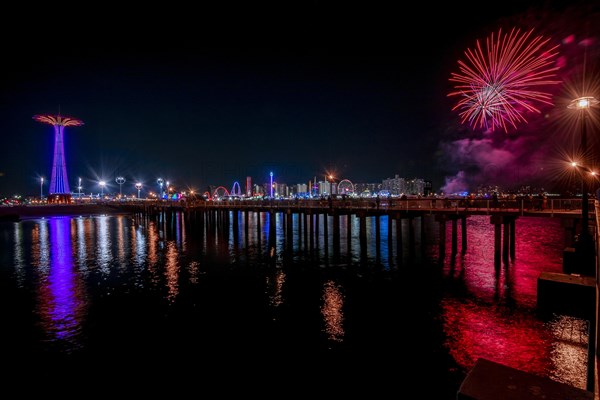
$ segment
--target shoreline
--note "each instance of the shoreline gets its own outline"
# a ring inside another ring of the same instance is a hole
[[[32,205],[10,206],[4,206],[0,207],[0,221],[10,221],[15,222],[24,219],[43,217],[64,216],[94,215],[103,214],[129,214],[130,212],[120,207],[106,204],[51,204],[49,205]]]

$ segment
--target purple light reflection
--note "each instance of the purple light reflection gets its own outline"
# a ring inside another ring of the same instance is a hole
[[[50,246],[50,256],[49,275],[39,283],[41,283],[39,290],[41,323],[50,342],[55,342],[60,345],[62,351],[70,352],[80,347],[81,325],[85,315],[86,309],[82,287],[74,262],[70,230],[71,218],[65,218],[57,217],[48,219]]]

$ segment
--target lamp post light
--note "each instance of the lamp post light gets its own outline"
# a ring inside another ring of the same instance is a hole
[[[122,186],[126,181],[126,179],[124,177],[120,176],[115,179],[115,180],[119,185],[119,197],[122,197]]]
[[[162,178],[158,178],[157,180],[157,184],[158,184],[160,189],[159,192],[159,196],[162,200],[163,192],[163,184],[164,182]]]
[[[582,179],[581,188],[582,192],[581,223],[581,231],[578,243],[579,257],[579,264],[584,274],[590,275],[594,274],[595,251],[594,246],[593,239],[589,232],[589,186],[585,175],[582,172]],[[583,167],[591,170],[588,155],[586,120],[590,108],[600,103],[595,97],[585,96],[572,100],[567,108],[579,110],[579,115],[581,131],[580,153],[581,153]]]
[[[81,198],[82,180],[80,177],[78,180],[78,187],[79,199],[81,199]]]
[[[43,187],[44,179],[45,178],[41,177],[40,182],[40,201],[44,200],[43,199]]]
[[[103,194],[104,188],[106,184],[106,182],[104,181],[100,181],[99,184],[101,188],[101,196],[103,199]]]
[[[142,187],[142,183],[138,182],[135,185],[136,188],[138,192],[138,196],[137,194],[138,200],[140,197],[140,192]]]

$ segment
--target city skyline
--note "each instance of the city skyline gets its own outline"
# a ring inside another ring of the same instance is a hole
[[[31,119],[31,114],[61,114],[86,120],[86,126],[65,134],[65,146],[70,184],[74,188],[80,176],[87,183],[104,180],[111,184],[118,175],[149,186],[159,177],[172,180],[180,186],[202,188],[211,185],[230,185],[249,176],[261,180],[274,170],[278,178],[287,183],[303,182],[327,173],[356,182],[375,182],[397,175],[431,180],[435,191],[472,190],[482,183],[546,186],[556,184],[557,149],[569,153],[575,141],[574,133],[557,129],[565,84],[553,90],[553,106],[543,107],[540,115],[527,115],[529,122],[510,134],[481,132],[461,125],[459,117],[452,111],[453,100],[447,96],[453,85],[449,80],[465,50],[501,27],[518,26],[549,38],[558,47],[561,80],[569,81],[585,57],[592,75],[598,52],[597,26],[589,26],[599,11],[592,1],[570,5],[554,2],[508,3],[489,14],[462,5],[445,7],[432,14],[420,6],[415,17],[445,33],[433,40],[425,39],[408,27],[382,24],[383,33],[375,30],[358,41],[342,22],[327,19],[338,11],[333,5],[308,2],[305,10],[317,18],[311,34],[284,44],[266,42],[234,43],[222,40],[197,44],[192,34],[169,33],[155,46],[151,36],[136,41],[132,32],[137,25],[117,25],[113,34],[100,38],[93,36],[93,27],[56,28],[48,32],[49,37],[70,37],[75,31],[89,42],[64,52],[41,46],[31,53],[23,43],[8,45],[7,53],[12,62],[0,88],[1,113],[9,143],[0,150],[0,194],[37,193],[42,176],[48,181],[52,165],[52,138]],[[349,47],[333,44],[339,30],[348,34]],[[380,17],[384,10],[364,9],[369,16]],[[358,15],[362,10],[348,8],[349,13]],[[287,40],[289,31],[282,31],[282,39]]]

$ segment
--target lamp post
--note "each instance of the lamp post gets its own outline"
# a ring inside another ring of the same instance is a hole
[[[101,188],[101,196],[103,199],[103,191],[106,184],[106,182],[104,181],[100,181],[99,184]]]
[[[159,192],[159,196],[162,200],[163,192],[163,184],[164,182],[162,178],[158,178],[157,180],[157,184],[158,184],[160,189]]]
[[[142,187],[142,183],[138,182],[135,185],[136,188],[138,192],[138,196],[137,194],[138,200],[140,197],[140,192]]]
[[[122,197],[122,186],[126,181],[126,179],[124,177],[120,176],[115,179],[115,180],[119,185],[120,190],[119,193],[119,197]]]
[[[41,177],[40,182],[40,201],[42,201],[43,197],[43,187],[44,179],[45,178]]]
[[[582,192],[581,223],[581,231],[578,243],[579,257],[579,265],[585,275],[594,275],[595,252],[593,239],[589,232],[589,196],[588,198],[589,186],[587,180],[582,172],[582,179],[581,188]],[[587,140],[586,118],[589,112],[589,109],[599,103],[594,97],[587,96],[572,100],[568,107],[569,108],[578,110],[581,127],[581,138],[580,149],[583,167],[591,170],[587,152],[588,151]]]

